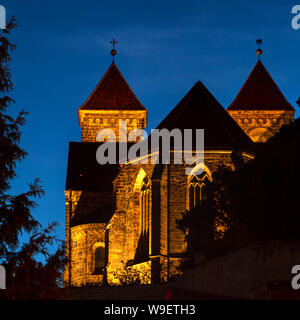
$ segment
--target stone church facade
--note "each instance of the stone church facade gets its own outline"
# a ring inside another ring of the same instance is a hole
[[[66,254],[67,262],[64,274],[64,286],[83,286],[89,284],[116,284],[125,282],[139,275],[142,284],[153,284],[165,281],[175,273],[186,248],[185,236],[177,227],[176,220],[180,219],[182,213],[196,205],[205,197],[205,180],[212,180],[212,174],[222,164],[234,170],[242,163],[255,157],[255,143],[264,142],[278,131],[282,125],[290,123],[294,116],[294,109],[285,98],[259,59],[253,70],[232,104],[225,110],[201,82],[197,82],[160,124],[157,129],[204,129],[204,164],[200,164],[202,172],[199,176],[196,167],[186,176],[187,163],[175,164],[172,158],[176,150],[171,150],[171,160],[169,164],[133,163],[100,165],[96,160],[97,149],[103,142],[97,140],[97,134],[100,129],[112,129],[116,135],[116,143],[119,147],[119,120],[126,121],[128,130],[145,128],[147,124],[147,110],[137,98],[114,63],[109,68],[88,99],[78,110],[79,123],[81,127],[81,142],[70,142],[65,195],[66,213]]]

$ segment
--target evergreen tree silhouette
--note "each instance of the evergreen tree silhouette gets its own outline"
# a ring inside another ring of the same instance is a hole
[[[11,185],[12,179],[16,177],[16,166],[27,154],[20,146],[21,129],[25,121],[26,111],[21,111],[15,119],[9,115],[8,109],[14,102],[10,96],[13,86],[10,70],[8,65],[11,60],[11,55],[15,49],[15,45],[10,42],[9,35],[16,26],[16,20],[12,18],[6,28],[0,33],[0,262],[6,269],[6,290],[0,290],[0,299],[53,299],[58,298],[60,293],[59,284],[61,280],[61,273],[64,263],[63,258],[64,254],[62,244],[54,254],[50,254],[48,248],[57,240],[53,233],[56,223],[51,223],[45,228],[32,216],[31,210],[37,206],[36,200],[45,194],[38,179],[29,184],[26,192],[16,195],[12,194]],[[41,263],[41,256],[45,261]]]

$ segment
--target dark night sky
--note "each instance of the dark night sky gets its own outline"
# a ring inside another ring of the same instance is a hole
[[[14,15],[18,20],[19,27],[13,33],[12,40],[18,45],[11,65],[15,89],[12,96],[18,103],[10,110],[14,113],[24,107],[30,114],[23,130],[22,147],[30,154],[18,167],[18,176],[13,185],[16,192],[24,191],[27,183],[38,177],[42,180],[47,195],[39,202],[39,207],[32,212],[44,224],[55,219],[59,222],[58,237],[64,239],[64,189],[69,141],[80,141],[80,128],[78,124],[77,109],[86,99],[111,63],[110,40],[114,37],[119,41],[116,63],[141,102],[148,108],[149,128],[154,128],[193,85],[197,80],[201,80],[225,108],[230,104],[256,62],[256,38],[263,37],[263,62],[291,104],[297,109],[295,102],[300,94],[299,82],[300,30],[293,30],[291,26],[291,9],[297,2],[284,0],[270,1],[176,1],[153,1],[51,0],[2,0],[0,4],[5,5],[8,16]]]

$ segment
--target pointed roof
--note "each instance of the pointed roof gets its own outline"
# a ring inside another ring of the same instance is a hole
[[[260,60],[258,60],[256,64],[245,83],[232,103],[226,110],[283,110],[296,111],[286,99],[268,72]]]
[[[146,110],[145,108],[137,98],[117,67],[113,62],[109,68],[92,93],[86,101],[80,108],[80,110]]]
[[[253,150],[253,145],[251,140],[238,125],[202,83],[199,80],[177,105],[158,126],[158,129],[166,128],[170,131],[175,128],[182,129],[204,129],[204,145],[205,149],[226,149],[245,148],[248,150]]]

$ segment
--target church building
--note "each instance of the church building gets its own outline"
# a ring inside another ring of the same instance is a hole
[[[242,162],[249,161],[255,157],[255,143],[266,141],[279,130],[282,125],[288,124],[293,120],[295,110],[286,99],[259,58],[245,83],[230,106],[225,110],[202,82],[198,81],[166,117],[159,124],[158,129],[204,129],[204,163],[200,165],[202,173],[198,174],[197,166],[186,176],[186,163],[178,164],[171,160],[169,164],[135,163],[99,164],[96,160],[97,149],[103,142],[97,140],[97,131],[107,128],[115,132],[117,145],[119,142],[119,120],[126,121],[128,131],[135,129],[144,129],[147,125],[148,111],[137,98],[114,62],[110,66],[92,93],[78,111],[79,124],[81,128],[81,142],[70,142],[65,193],[66,216],[65,225],[67,262],[64,273],[64,286],[82,286],[90,284],[122,284],[138,276],[141,283],[152,284],[163,282],[176,272],[186,248],[185,236],[177,227],[176,220],[180,219],[182,213],[197,205],[205,196],[204,188],[206,181],[211,180],[213,172],[222,164],[234,171]],[[117,52],[112,50],[113,56]]]

